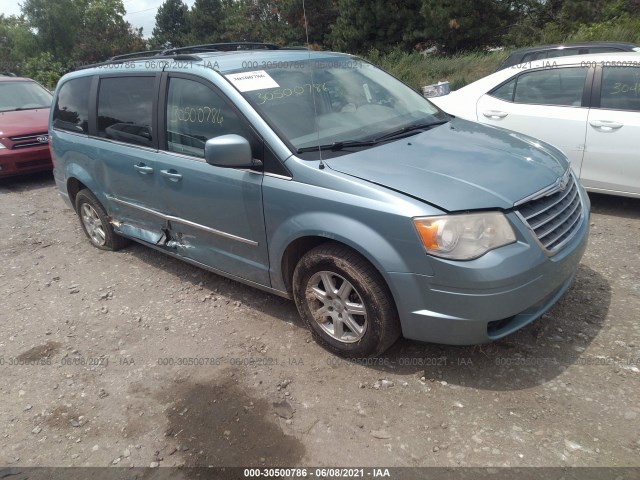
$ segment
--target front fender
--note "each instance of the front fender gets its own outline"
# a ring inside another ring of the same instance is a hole
[[[396,247],[392,244],[376,230],[356,219],[335,213],[307,212],[293,216],[278,226],[271,236],[269,254],[271,269],[271,280],[273,288],[286,291],[286,285],[282,268],[282,260],[287,247],[296,240],[305,237],[320,237],[339,242],[348,246],[362,255],[378,270],[388,283],[387,272],[399,272],[406,273],[412,270]]]

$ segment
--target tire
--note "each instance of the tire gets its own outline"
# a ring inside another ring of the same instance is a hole
[[[116,234],[110,222],[107,214],[104,208],[95,196],[87,189],[83,189],[77,193],[75,203],[78,216],[84,232],[95,247],[104,250],[116,251],[124,247],[129,244],[129,240]]]
[[[300,315],[308,325],[316,342],[331,352],[341,356],[354,358],[376,356],[388,349],[400,336],[401,330],[396,308],[391,294],[382,276],[365,258],[347,247],[332,242],[323,244],[307,252],[298,263],[294,271],[293,280],[293,296]]]

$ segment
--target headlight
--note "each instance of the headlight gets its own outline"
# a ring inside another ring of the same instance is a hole
[[[486,212],[474,214],[457,214],[441,216],[414,218],[414,223],[427,253],[435,256],[459,260],[471,260],[479,257],[491,250],[515,242],[516,238],[513,229],[503,213],[497,212]]]
[[[1,141],[0,143],[0,149],[5,149],[6,148],[2,143]]]

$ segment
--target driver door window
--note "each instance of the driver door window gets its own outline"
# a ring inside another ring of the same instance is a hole
[[[251,143],[255,158],[257,150],[255,138],[235,110],[231,108],[221,95],[199,82],[182,78],[173,77],[169,79],[166,116],[167,122],[167,150],[200,158],[204,158],[204,147],[207,140],[221,135],[236,134],[245,138]]]

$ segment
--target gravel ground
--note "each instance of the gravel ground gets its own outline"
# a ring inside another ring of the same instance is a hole
[[[300,321],[293,303],[211,274],[136,244],[116,253],[99,251],[89,244],[74,213],[62,206],[50,174],[0,181],[0,402],[0,466],[297,466],[640,466],[640,200],[592,195],[592,232],[589,246],[570,291],[547,315],[515,334],[495,344],[472,347],[449,347],[400,340],[386,355],[366,365],[343,362],[316,345]]]

